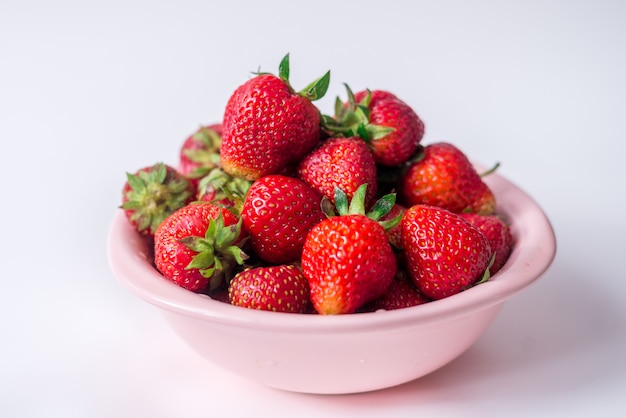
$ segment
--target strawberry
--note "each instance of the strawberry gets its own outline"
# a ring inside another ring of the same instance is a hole
[[[328,88],[330,71],[300,92],[295,92],[289,82],[289,53],[280,63],[278,76],[261,72],[237,88],[230,98],[226,106],[223,122],[223,134],[221,150],[221,163],[225,171],[231,175],[249,180],[256,180],[265,175],[283,173],[313,149],[321,139],[321,118],[319,110],[311,102],[323,97]]]
[[[235,273],[235,267],[242,264],[247,257],[240,247],[245,236],[241,231],[241,223],[238,218],[226,209],[207,203],[194,203],[186,206],[171,214],[158,228],[155,235],[154,253],[156,266],[165,278],[184,288],[198,293],[216,289],[224,280],[228,281]]]
[[[306,235],[313,226],[326,218],[320,207],[322,196],[302,181],[298,179],[281,175],[268,175],[254,182],[250,188],[243,204],[241,215],[244,229],[249,235],[251,248],[262,259],[268,262],[276,264],[299,260]]]
[[[334,190],[337,186],[351,199],[360,185],[367,184],[366,207],[374,199],[377,189],[377,176],[376,165],[372,154],[368,147],[359,137],[338,137],[328,139],[304,158],[300,163],[297,169],[297,176],[322,195],[334,203]]]
[[[461,217],[475,226],[483,233],[489,242],[494,256],[494,260],[492,265],[489,270],[492,277],[506,262],[512,250],[514,243],[513,237],[511,233],[509,225],[499,216],[495,215],[480,215],[472,213],[460,213]]]
[[[207,126],[200,127],[195,133],[191,135],[184,141],[179,153],[179,162],[178,171],[197,184],[198,180],[210,172],[210,170],[220,165],[220,150],[222,131],[222,125],[220,123]]]
[[[376,163],[385,166],[396,166],[405,162],[414,154],[424,135],[424,123],[410,106],[388,91],[378,90],[372,91],[360,91],[355,96],[346,84],[348,95],[348,103],[342,103],[338,100],[335,109],[335,118],[324,117],[327,127],[331,132],[343,134],[345,136],[358,136],[365,140],[371,148]]]
[[[366,101],[369,101],[368,105],[370,108],[376,105],[379,101],[386,100],[400,100],[396,95],[388,91],[384,90],[363,90],[354,94],[354,98],[352,101],[353,103],[366,104]],[[351,90],[347,85],[348,95],[349,96],[348,101],[345,105],[347,107],[351,107],[350,98]]]
[[[137,171],[133,174],[127,173],[127,180],[123,186],[121,206],[130,222],[137,231],[144,236],[153,237],[156,230],[160,223],[173,212],[194,200],[195,190],[192,184],[185,177],[172,167],[162,163],[158,163],[151,166],[145,167]]]
[[[391,195],[382,198],[366,216],[364,206],[367,184],[358,188],[349,206],[346,194],[336,187],[335,201],[339,216],[331,216],[314,226],[306,237],[302,254],[302,269],[311,289],[311,301],[316,311],[321,314],[343,314],[356,312],[362,305],[383,295],[392,281],[397,269],[396,260],[383,225],[377,221],[394,204],[395,196]]]
[[[392,227],[389,227],[386,231],[387,236],[396,257],[398,268],[404,268],[406,263],[404,250],[402,249],[401,228],[400,221],[398,224]],[[394,218],[399,217],[401,218],[406,210],[405,206],[395,203],[387,213],[379,219],[383,222],[391,222]]]
[[[441,207],[455,213],[466,212],[473,212],[481,214],[492,214],[495,210],[495,198],[492,192],[472,165],[466,155],[455,146],[449,143],[442,142],[427,145],[401,176],[398,193],[401,201],[408,207],[418,204],[423,204]]]
[[[229,300],[232,305],[253,309],[292,313],[305,313],[309,305],[309,286],[301,271],[295,265],[277,265],[251,268],[240,272],[232,279],[228,288]]]
[[[432,299],[441,299],[458,293],[475,284],[480,280],[487,280],[489,276],[488,268],[492,256],[490,245],[483,233],[458,215],[441,208],[425,205],[414,205],[405,212],[401,223],[403,248],[405,249],[408,272],[421,293]]]
[[[384,295],[364,305],[360,311],[365,312],[373,312],[377,310],[396,310],[428,303],[431,300],[422,294],[411,280],[408,274],[405,270],[398,270],[393,280]]]

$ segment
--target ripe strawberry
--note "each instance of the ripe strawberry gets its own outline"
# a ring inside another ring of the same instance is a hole
[[[356,103],[365,104],[366,100],[369,100],[369,106],[371,107],[376,105],[379,101],[386,100],[400,100],[396,95],[388,91],[384,90],[363,90],[354,94],[353,102]],[[351,90],[347,87],[349,97],[346,106],[350,107],[350,98]]]
[[[431,300],[422,294],[411,280],[408,274],[405,270],[398,270],[392,282],[384,295],[364,305],[360,311],[365,312],[373,312],[379,310],[396,310],[428,303]]]
[[[458,215],[438,207],[423,205],[414,205],[406,211],[401,222],[403,246],[405,250],[408,271],[414,283],[424,295],[432,299],[441,299],[458,293],[473,285],[478,281],[488,279],[488,267],[492,256],[490,245],[483,233]]]
[[[142,235],[152,237],[160,223],[169,215],[193,200],[195,192],[193,185],[181,174],[174,168],[162,163],[157,163],[152,166],[144,167],[133,174],[127,173],[127,180],[123,186],[121,207],[132,225]]]
[[[386,233],[393,250],[396,257],[398,269],[402,268],[406,265],[405,254],[404,250],[402,249],[401,228],[400,221],[394,226],[386,229]],[[398,216],[401,218],[406,210],[405,206],[395,203],[387,213],[379,219],[383,222],[391,221]]]
[[[230,303],[233,305],[253,309],[292,313],[305,313],[309,305],[309,286],[301,271],[293,265],[278,265],[276,266],[256,267],[239,272],[231,281],[228,290]]]
[[[334,203],[334,188],[337,187],[347,194],[350,200],[360,185],[367,184],[366,206],[374,199],[377,189],[376,166],[371,152],[365,143],[359,138],[353,137],[347,138],[339,137],[329,139],[325,141],[302,160],[297,169],[297,176],[322,195]]]
[[[322,198],[319,194],[301,180],[281,175],[268,175],[254,182],[250,188],[243,204],[241,215],[245,231],[249,234],[251,247],[256,254],[265,261],[278,264],[299,260],[306,235],[313,226],[326,218],[320,207]]]
[[[475,226],[483,233],[489,242],[495,258],[492,265],[489,270],[492,277],[506,262],[512,250],[514,243],[513,237],[509,227],[502,218],[496,215],[480,215],[472,213],[461,213],[461,217]]]
[[[319,143],[321,136],[321,117],[319,111],[311,102],[320,98],[326,93],[330,76],[329,72],[300,92],[296,93],[289,83],[289,54],[286,54],[279,67],[279,76],[261,73],[237,88],[228,101],[224,115],[221,154],[221,163],[225,171],[231,175],[249,180],[255,180],[265,175],[282,173],[308,153]]]
[[[220,150],[222,131],[222,123],[201,127],[184,141],[179,153],[179,172],[197,184],[198,180],[210,172],[211,169],[220,166]]]
[[[228,281],[234,274],[234,270],[237,264],[241,265],[247,257],[240,247],[244,235],[241,231],[241,222],[228,210],[209,203],[188,204],[171,215],[156,230],[154,250],[156,266],[163,276],[184,288],[198,293],[217,288],[224,280]]]
[[[391,93],[383,90],[362,91],[353,96],[348,86],[348,102],[346,107],[342,107],[340,113],[336,117],[340,122],[349,126],[353,132],[363,138],[372,149],[376,163],[385,166],[394,166],[405,163],[415,152],[424,135],[424,123],[410,106]]]
[[[336,102],[334,119],[325,118],[326,125],[331,132],[338,133],[348,136],[359,136],[367,142],[372,150],[376,163],[385,166],[396,166],[405,162],[414,154],[424,135],[424,123],[410,106],[390,92],[380,90],[370,91],[360,91],[355,96],[346,84],[348,95],[347,103]]]
[[[408,207],[418,204],[423,204],[441,207],[455,213],[466,212],[473,212],[481,214],[493,214],[496,205],[494,196],[492,192],[476,171],[465,154],[452,144],[441,142],[426,146],[417,158],[408,168],[400,178],[399,191],[400,200]]]
[[[392,281],[397,269],[395,256],[386,235],[384,226],[377,221],[393,203],[385,200],[383,205],[380,200],[366,216],[364,210],[364,203],[367,185],[362,185],[348,206],[346,195],[337,188],[336,205],[340,216],[332,216],[315,225],[308,234],[304,244],[302,255],[302,270],[309,283],[311,290],[311,300],[316,311],[321,314],[342,314],[355,312],[366,303],[383,295]]]

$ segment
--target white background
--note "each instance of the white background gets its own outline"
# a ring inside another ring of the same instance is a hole
[[[0,417],[200,417],[295,416],[360,417],[619,416],[626,411],[626,274],[623,267],[626,230],[623,212],[626,201],[624,158],[626,133],[626,3],[619,1],[335,1],[297,2],[281,1],[38,1],[0,0],[0,279]],[[332,87],[319,106],[330,114],[334,96],[344,96],[343,81],[355,88],[389,89],[413,106],[427,124],[425,142],[452,141],[475,160],[487,165],[501,161],[500,172],[534,196],[554,224],[559,251],[551,269],[535,284],[508,302],[486,334],[466,353],[436,373],[392,389],[350,396],[317,396],[287,393],[265,388],[231,375],[202,360],[175,337],[163,323],[156,309],[127,292],[113,277],[108,266],[105,244],[108,226],[120,200],[125,173],[159,161],[176,164],[179,146],[199,125],[219,121],[228,95],[259,68],[274,72],[284,53],[291,52],[292,84],[301,88],[330,68]]]

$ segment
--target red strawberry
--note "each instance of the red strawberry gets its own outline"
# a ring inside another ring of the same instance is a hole
[[[302,270],[309,283],[311,290],[311,300],[316,311],[321,314],[343,314],[355,312],[366,303],[383,295],[392,281],[397,269],[395,257],[384,228],[377,220],[384,214],[384,210],[378,211],[379,204],[375,205],[368,217],[364,213],[365,185],[358,190],[349,206],[345,194],[337,189],[336,203],[339,216],[332,216],[313,226],[305,241],[302,256]],[[386,211],[394,203],[387,202]]]
[[[385,166],[396,166],[407,161],[415,152],[424,135],[424,123],[410,106],[389,92],[380,90],[358,92],[355,96],[346,84],[348,95],[348,103],[336,105],[334,119],[325,117],[325,121],[328,129],[332,132],[342,134],[346,136],[359,136],[367,142],[372,150],[376,163]]]
[[[488,268],[491,258],[491,249],[489,243],[482,232],[458,215],[438,207],[423,205],[414,205],[406,211],[401,222],[403,246],[406,254],[408,272],[421,293],[432,299],[441,299],[458,293],[473,285],[478,281],[488,279]]]
[[[194,200],[195,190],[192,184],[174,168],[162,163],[158,163],[152,166],[144,167],[133,174],[127,173],[127,180],[123,187],[122,194],[122,203],[121,207],[134,228],[142,235],[152,237],[160,223],[173,212]]]
[[[199,203],[185,206],[172,214],[160,225],[156,232],[154,249],[156,266],[163,276],[182,287],[195,292],[202,292],[215,289],[225,280],[229,280],[234,274],[234,269],[237,264],[242,264],[247,257],[239,246],[244,236],[241,232],[241,224],[235,216],[227,210],[209,203]]]
[[[200,127],[197,131],[186,139],[181,147],[179,155],[179,171],[188,178],[197,183],[197,180],[210,172],[210,170],[220,165],[220,150],[222,131],[222,124],[214,124],[212,125]]]
[[[400,221],[394,226],[386,229],[386,233],[396,257],[398,268],[402,268],[406,265],[405,254],[404,250],[402,249],[401,228]],[[379,219],[384,222],[390,221],[399,216],[401,218],[406,209],[405,207],[399,204],[395,203],[387,213]]]
[[[320,207],[322,198],[319,194],[299,179],[280,175],[268,175],[254,182],[250,188],[243,204],[241,215],[243,222],[243,226],[250,238],[250,246],[257,255],[264,260],[276,264],[299,260],[306,235],[313,226],[326,218]]]
[[[401,201],[408,207],[418,204],[423,204],[440,207],[456,213],[465,212],[473,212],[483,214],[493,214],[496,205],[494,196],[492,192],[476,171],[465,154],[452,144],[443,142],[427,145],[417,158],[408,168],[401,177],[398,191]]]
[[[369,100],[369,106],[371,107],[376,105],[379,101],[384,100],[400,100],[396,95],[388,91],[384,90],[363,90],[354,94],[354,102],[363,104],[367,100]],[[350,97],[346,106],[349,107],[350,105]],[[350,90],[347,86],[349,96],[350,94]]]
[[[462,213],[460,216],[478,228],[485,236],[489,242],[495,258],[490,269],[490,275],[492,276],[501,269],[506,262],[512,250],[514,243],[513,237],[509,227],[502,218],[496,215],[480,215],[472,213]]]
[[[292,265],[278,265],[272,266],[251,268],[238,273],[231,281],[228,289],[229,299],[232,305],[254,309],[290,313],[305,313],[309,305],[309,285],[299,269]]]
[[[265,175],[282,173],[308,153],[319,143],[321,136],[321,117],[319,111],[311,102],[323,96],[327,90],[330,76],[329,72],[300,92],[295,92],[289,83],[289,53],[280,64],[278,77],[267,73],[259,74],[236,89],[227,103],[223,121],[223,134],[221,152],[221,163],[225,171],[231,175],[249,180],[255,180]]]
[[[377,310],[395,310],[420,305],[431,301],[422,294],[411,280],[406,271],[402,270],[398,270],[392,282],[384,295],[366,304],[360,311],[367,312],[373,312]]]
[[[360,185],[367,184],[366,206],[372,201],[377,191],[377,177],[376,166],[371,152],[365,143],[359,138],[353,137],[347,138],[339,137],[326,140],[317,148],[305,157],[300,163],[297,170],[298,177],[332,202],[334,202],[334,188],[338,187],[347,194],[350,200]]]

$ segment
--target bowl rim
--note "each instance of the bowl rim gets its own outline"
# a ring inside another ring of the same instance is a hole
[[[149,259],[146,241],[137,234],[128,221],[122,209],[117,209],[111,222],[107,238],[107,245],[109,265],[114,275],[123,286],[145,301],[167,311],[202,320],[251,329],[293,332],[313,332],[340,333],[348,331],[368,331],[434,323],[455,318],[498,305],[534,282],[549,268],[556,254],[556,238],[551,224],[539,205],[523,190],[499,174],[493,173],[483,179],[495,194],[498,205],[498,212],[510,220],[515,246],[506,264],[488,281],[447,298],[404,309],[329,316],[310,314],[293,314],[246,309],[215,300],[206,295],[193,293],[165,279],[153,266]]]

